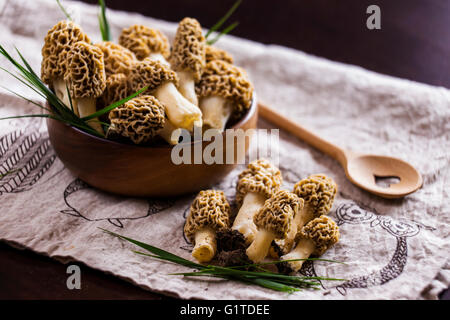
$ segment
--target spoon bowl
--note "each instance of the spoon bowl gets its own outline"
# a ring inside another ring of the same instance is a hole
[[[365,190],[385,198],[396,198],[403,197],[415,191],[421,187],[423,182],[422,178],[419,172],[407,162],[396,158],[386,156],[357,154],[346,151],[346,161],[343,165],[347,176],[351,182]],[[398,183],[391,183],[388,187],[383,187],[377,184],[377,178],[391,178],[394,177],[398,179]]]

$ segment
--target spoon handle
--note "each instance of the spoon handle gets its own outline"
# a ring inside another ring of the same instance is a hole
[[[271,108],[263,104],[259,103],[259,114],[268,121],[276,125],[280,128],[285,130],[317,149],[327,154],[338,161],[341,165],[345,167],[347,163],[347,152],[339,147],[325,140],[306,129],[290,119],[280,114]]]

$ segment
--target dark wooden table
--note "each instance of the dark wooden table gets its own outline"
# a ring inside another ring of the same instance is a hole
[[[240,21],[239,27],[231,33],[237,36],[265,43],[274,43],[302,50],[308,53],[334,60],[357,65],[377,72],[439,86],[450,88],[450,2],[442,0],[377,0],[373,1],[359,0],[318,0],[310,1],[288,0],[245,0],[230,21]],[[79,264],[82,274],[82,290],[68,290],[66,286],[66,266],[47,257],[41,256],[28,250],[22,251],[0,242],[0,299],[169,299],[163,296],[143,290],[117,278]],[[144,0],[105,0],[109,8],[139,12],[146,15],[172,21],[178,21],[187,16],[195,17],[206,27],[212,26],[227,10],[233,4],[234,0],[211,1],[207,0],[191,0],[187,1],[175,0],[154,1]],[[368,30],[366,26],[366,8],[372,4],[377,4],[381,9],[381,30]],[[450,294],[448,289],[441,294],[441,299],[450,299]],[[88,3],[97,3],[97,0],[89,0]]]

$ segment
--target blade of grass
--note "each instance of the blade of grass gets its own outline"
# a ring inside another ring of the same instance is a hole
[[[3,86],[0,86],[0,87],[9,92],[37,106],[40,108],[49,112],[51,112],[52,111],[48,109],[34,101],[21,95],[20,94],[9,89]]]
[[[304,259],[290,259],[273,261],[255,264],[245,264],[237,266],[232,266],[228,268],[239,268],[258,267],[268,265],[279,264],[279,263],[295,261],[320,261],[334,263],[347,264],[344,262],[334,260],[319,258],[308,258]]]
[[[200,270],[196,272],[174,273],[170,274],[173,275],[211,277],[239,281],[253,284],[279,291],[292,293],[299,290],[299,288],[310,288],[317,289],[320,283],[312,280],[344,280],[340,279],[317,277],[302,277],[286,275],[270,272],[261,272],[249,271],[210,265],[205,266],[190,261],[156,247],[150,245],[121,235],[102,228],[98,228],[107,233],[116,237],[130,242],[150,252],[151,254],[139,251],[132,251],[138,254],[165,261],[173,262],[177,264]]]
[[[205,39],[207,39],[211,34],[212,33],[219,29],[228,19],[233,13],[240,5],[242,1],[241,0],[237,0],[233,5],[223,17],[215,24],[209,29],[205,36]]]
[[[239,22],[234,22],[234,23],[230,25],[226,28],[220,32],[220,34],[216,36],[216,37],[211,40],[208,40],[207,43],[208,45],[212,45],[216,43],[222,36],[227,34],[229,33],[239,25]]]
[[[26,86],[33,90],[34,91],[41,96],[41,97],[46,98],[44,94],[43,93],[39,91],[28,83],[26,82],[26,78],[22,75],[20,75],[18,76],[1,67],[0,68],[0,69],[4,71],[10,75],[15,78]],[[19,76],[23,77],[24,79],[20,78]]]
[[[196,268],[204,268],[204,266],[195,263],[168,252],[164,250],[150,245],[118,234],[102,228],[100,228],[100,229],[109,234],[127,241],[132,243],[158,256],[159,257],[161,257],[174,260],[179,261],[185,265],[190,266]]]
[[[72,112],[75,113],[73,106],[73,104],[70,92],[67,83],[66,86],[66,91],[69,98],[69,102],[70,106]]]
[[[103,0],[99,0],[98,2],[100,7],[100,11],[98,15],[99,25],[102,38],[103,41],[111,41],[112,39],[111,33],[108,21],[106,17],[106,8],[105,1]]]
[[[189,267],[196,269],[201,270],[205,268],[205,266],[199,264],[195,264],[195,263],[177,256],[174,256],[177,258],[166,256],[154,255],[146,253],[139,251],[135,251],[133,250],[134,253],[145,256],[153,258],[160,260],[172,262],[181,265]]]
[[[56,0],[57,3],[60,8],[68,20],[73,21],[73,19],[71,17],[60,2],[59,0]]]
[[[98,117],[106,113],[123,104],[144,92],[148,89],[148,86],[145,87],[127,97],[108,106],[88,116],[81,118],[81,119],[85,121],[88,120]]]

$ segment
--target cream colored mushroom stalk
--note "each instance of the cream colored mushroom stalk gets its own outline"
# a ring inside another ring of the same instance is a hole
[[[249,164],[245,170],[239,176],[239,180],[237,186],[236,201],[240,208],[234,221],[231,229],[235,231],[243,237],[247,246],[254,240],[257,228],[253,220],[254,215],[263,207],[265,201],[281,186],[282,178],[280,170],[268,161],[264,159],[259,159]]]
[[[163,128],[165,124],[165,118],[164,107],[155,97],[148,95],[144,95],[132,99],[120,106],[112,110],[109,114],[110,125],[107,133],[107,137],[112,138],[119,136],[127,138],[136,144],[142,144],[151,141]]]
[[[159,61],[168,66],[170,65],[167,60],[170,54],[170,47],[168,39],[161,31],[141,25],[133,25],[128,28],[123,29],[119,37],[119,43],[130,50],[136,55],[137,59],[142,60],[146,58]]]
[[[78,25],[70,21],[64,20],[59,22],[49,30],[44,40],[44,44],[42,50],[41,77],[42,81],[51,87],[60,100],[70,109],[70,101],[67,92],[68,85],[64,79],[66,68],[67,54],[74,43],[81,41],[90,42],[90,40]],[[75,113],[77,114],[77,110],[75,109]]]
[[[195,82],[199,81],[205,64],[205,40],[200,23],[195,19],[187,17],[180,21],[173,43],[169,61],[172,67],[177,73],[179,77],[179,90],[189,101],[198,106],[198,99],[195,90]]]
[[[216,232],[229,229],[230,219],[230,206],[223,192],[219,190],[207,190],[200,191],[190,207],[190,211],[185,224],[184,231],[187,238],[195,245],[192,252],[193,257],[202,263],[211,261],[214,257],[217,251]]]
[[[309,221],[301,230],[297,237],[297,245],[291,252],[281,257],[281,260],[299,260],[297,261],[286,261],[279,265],[279,270],[284,273],[296,272],[300,270],[305,260],[311,256],[311,255],[320,256],[333,245],[339,241],[339,229],[336,223],[332,219],[324,215]]]
[[[296,195],[285,190],[280,189],[273,194],[272,197],[265,201],[264,205],[253,218],[254,222],[258,229],[255,239],[247,249],[246,252],[248,258],[255,263],[261,262],[267,255],[271,244],[274,239],[280,239],[286,237],[291,225],[294,216],[302,205],[302,201]]]
[[[203,122],[205,127],[217,129],[223,131],[230,117],[237,119],[247,112],[251,105],[253,92],[253,87],[247,77],[246,73],[240,68],[221,60],[214,60],[209,62],[203,70],[202,76],[196,87],[196,91],[200,99],[200,108],[203,113]]]
[[[102,50],[97,47],[83,41],[79,41],[71,46],[70,50],[67,54],[67,71],[64,78],[69,85],[68,87],[71,95],[74,106],[76,107],[81,118],[88,116],[96,112],[96,99],[101,96],[106,86],[106,77]],[[86,122],[98,132],[103,133],[103,129],[97,117]]]
[[[322,174],[314,174],[305,179],[302,180],[295,184],[293,191],[297,196],[304,200],[304,205],[303,207],[294,218],[291,229],[285,239],[275,241],[275,253],[271,252],[272,257],[276,258],[291,251],[293,245],[296,237],[304,225],[313,219],[329,213],[333,204],[334,199],[337,192],[337,185],[332,179]]]
[[[200,109],[185,98],[177,89],[178,78],[175,72],[166,66],[157,61],[148,58],[136,63],[130,72],[129,79],[132,90],[135,92],[148,85],[148,93],[153,95],[165,106],[168,119],[175,128],[182,128],[192,132],[195,126],[202,127],[202,113]]]

